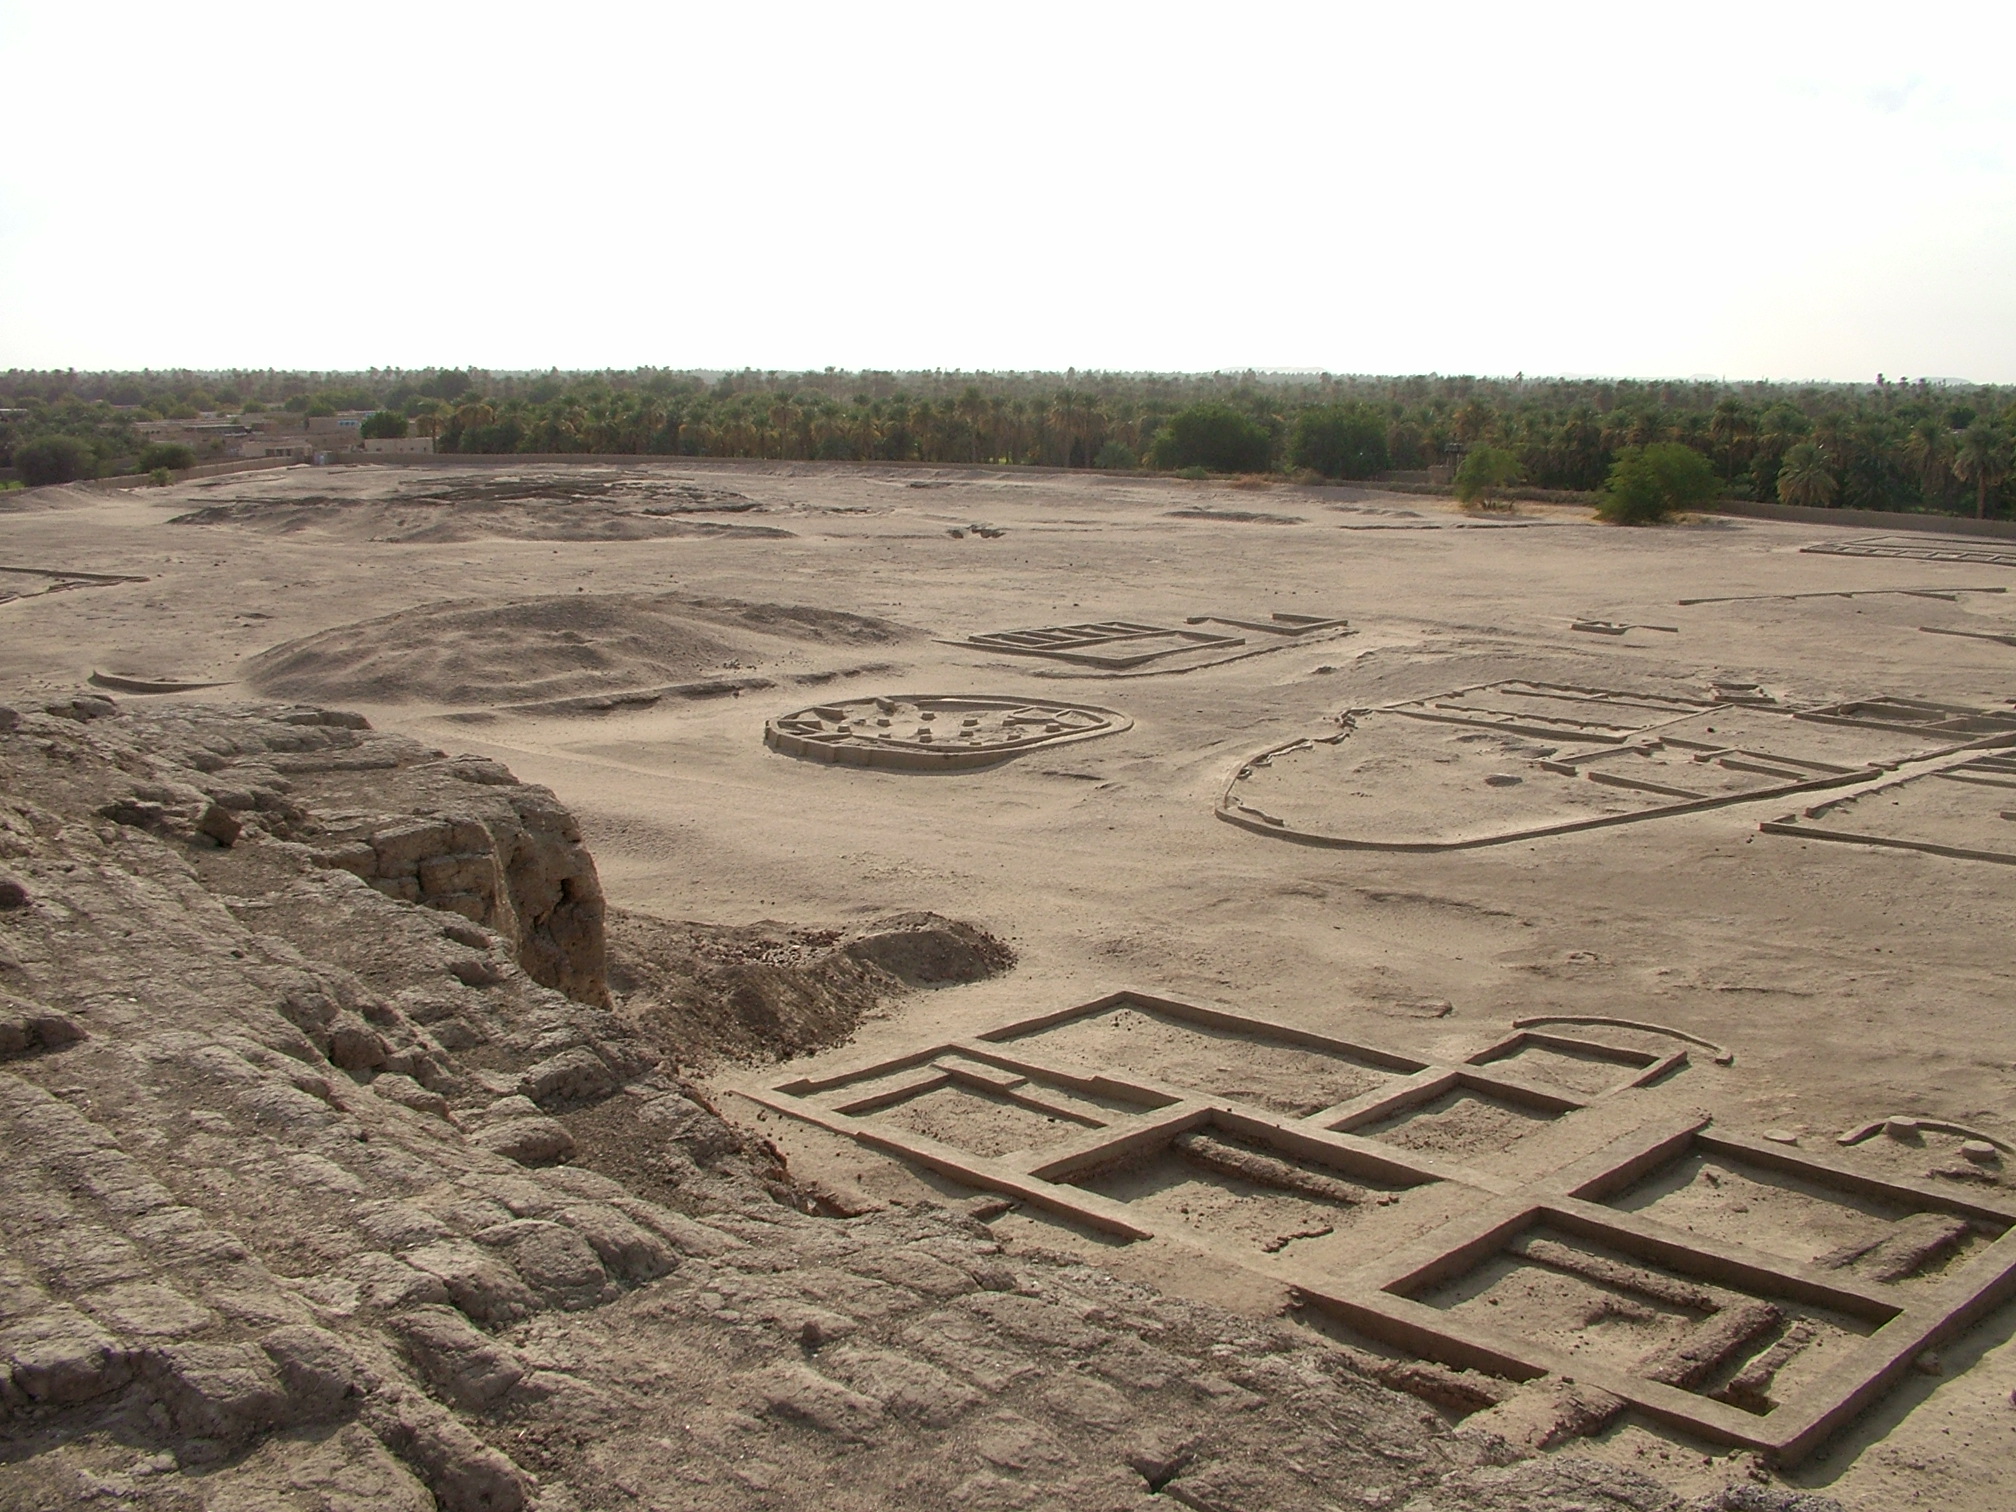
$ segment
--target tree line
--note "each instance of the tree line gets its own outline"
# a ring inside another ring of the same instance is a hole
[[[1603,488],[1620,458],[1653,445],[1681,445],[1704,459],[1722,496],[1825,506],[1996,514],[2016,507],[2011,480],[2016,388],[1879,380],[1872,384],[1794,384],[1422,376],[1389,378],[1247,372],[1188,375],[915,372],[687,373],[656,369],[587,373],[385,369],[359,373],[8,373],[0,381],[0,464],[40,436],[71,436],[99,468],[137,453],[131,423],[208,412],[378,410],[451,453],[595,453],[867,462],[951,463],[1314,475],[1354,479],[1454,465],[1485,449],[1509,486],[1587,493]]]

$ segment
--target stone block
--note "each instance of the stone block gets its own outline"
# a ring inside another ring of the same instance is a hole
[[[475,923],[483,923],[491,912],[492,896],[470,892],[455,892],[435,895],[430,893],[425,899],[428,906],[442,911],[459,915]]]
[[[494,857],[486,851],[481,853],[459,852],[424,858],[418,862],[418,875],[422,891],[427,894],[474,893],[493,893],[497,883],[497,869]]]
[[[470,1411],[488,1411],[498,1407],[527,1374],[527,1367],[516,1352],[497,1342],[472,1325],[462,1313],[443,1307],[422,1308],[394,1319],[391,1326],[406,1353],[427,1383],[452,1405]]]
[[[615,1292],[595,1251],[579,1232],[551,1221],[522,1218],[481,1231],[474,1238],[506,1256],[519,1274],[545,1301],[575,1311],[614,1298]]]
[[[174,1425],[184,1433],[229,1444],[292,1419],[287,1391],[271,1359],[258,1346],[247,1344],[182,1344],[160,1351],[150,1359],[149,1373]]]
[[[490,1250],[456,1238],[422,1246],[403,1257],[409,1266],[438,1278],[448,1292],[449,1300],[474,1322],[491,1328],[517,1322],[540,1310],[539,1298],[504,1260]]]
[[[124,1386],[132,1378],[134,1361],[131,1352],[95,1323],[73,1308],[60,1304],[22,1318],[0,1332],[0,1364],[7,1368],[15,1388],[31,1401],[54,1404],[69,1404],[89,1400]]]
[[[423,858],[439,855],[451,849],[451,827],[446,821],[428,820],[389,827],[375,832],[370,839],[381,875],[409,875]]]
[[[368,879],[376,874],[376,853],[371,845],[363,841],[351,841],[315,853],[312,858],[315,864],[323,868],[344,870]]]
[[[486,1125],[475,1137],[475,1142],[484,1148],[526,1166],[535,1166],[565,1159],[573,1153],[574,1141],[565,1128],[553,1119],[536,1115],[531,1117],[508,1119]]]
[[[602,1096],[613,1090],[615,1079],[601,1057],[585,1046],[577,1046],[537,1063],[526,1071],[521,1084],[524,1092],[536,1102],[571,1102]]]

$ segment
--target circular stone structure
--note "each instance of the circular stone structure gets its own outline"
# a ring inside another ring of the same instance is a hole
[[[831,763],[909,771],[965,770],[992,765],[1028,751],[1119,733],[1131,727],[1132,719],[1114,711],[1093,706],[1019,697],[905,694],[822,703],[768,721],[764,743],[783,753]]]

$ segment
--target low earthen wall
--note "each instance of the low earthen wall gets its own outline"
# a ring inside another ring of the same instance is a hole
[[[1906,531],[2016,539],[2016,520],[1980,520],[1961,516],[1798,506],[1735,500],[1717,500],[1703,512],[1752,518],[1886,531]]]
[[[171,470],[171,478],[176,482],[231,474],[305,464],[298,458],[259,458],[200,464],[187,469]],[[97,483],[121,487],[132,487],[145,485],[151,482],[151,474],[139,473],[89,480]]]

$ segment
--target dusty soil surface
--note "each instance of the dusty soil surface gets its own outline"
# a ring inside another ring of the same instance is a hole
[[[1993,565],[1804,553],[1827,529],[1741,520],[1627,532],[1545,505],[1487,523],[1414,496],[1010,473],[661,464],[620,470],[300,467],[160,490],[37,490],[0,517],[1,562],[62,586],[0,604],[0,701],[31,713],[87,693],[90,674],[226,687],[118,701],[119,721],[274,696],[350,707],[421,749],[465,753],[556,794],[608,898],[606,1008],[561,995],[650,1065],[606,1064],[611,1085],[648,1089],[503,1113],[562,1124],[580,1171],[796,1266],[754,1270],[693,1248],[612,1300],[481,1320],[440,1301],[479,1341],[304,1297],[299,1326],[360,1338],[372,1370],[515,1466],[519,1499],[561,1506],[903,1503],[1102,1505],[1136,1426],[1255,1425],[1219,1456],[1308,1482],[1196,1481],[1188,1505],[1520,1505],[1667,1506],[1662,1497],[1763,1496],[1772,1477],[1753,1461],[1545,1385],[1460,1419],[1369,1382],[1383,1368],[1290,1313],[1275,1264],[1307,1252],[1342,1267],[1443,1217],[1430,1190],[1349,1212],[1182,1162],[1086,1178],[1180,1218],[1203,1238],[1118,1245],[1026,1210],[965,1217],[969,1189],[745,1099],[789,1074],[890,1057],[1130,987],[1433,1060],[1474,1054],[1527,1014],[1595,1014],[1661,1022],[1727,1047],[1653,1089],[1660,1106],[1896,1177],[1990,1192],[2004,1180],[1945,1133],[1834,1144],[1850,1126],[1905,1113],[2016,1139],[2007,931],[2015,872],[1987,861],[1759,832],[1814,799],[1752,802],[1479,849],[1414,852],[1306,847],[1215,818],[1221,794],[1256,753],[1312,739],[1277,775],[1315,827],[1385,823],[1372,839],[1470,837],[1498,814],[1622,813],[1637,789],[1573,787],[1550,740],[1443,724],[1429,741],[1325,744],[1346,713],[1510,680],[1704,700],[1745,687],[1797,709],[1885,696],[2010,711],[2016,650],[1954,630],[2016,635],[2016,573]],[[367,1387],[282,1421],[200,1430],[138,1334],[45,1277],[33,1283],[126,1349],[144,1431],[90,1424],[117,1394],[17,1424],[0,1475],[22,1505],[62,1505],[87,1473],[165,1505],[335,1505],[445,1492]],[[170,1063],[146,1034],[225,1034],[222,1019],[126,1028],[105,1004],[151,997],[149,960],[106,939],[73,983],[54,970],[74,921],[36,915],[48,947],[9,993],[74,1018],[92,1038],[10,1063],[296,1290],[348,1260],[280,1253],[326,1215],[249,1238],[275,1180],[172,1132],[202,1101],[175,1079],[172,1112],[116,1090]],[[2016,1311],[1991,1311],[1777,1484],[1873,1510],[1921,1503],[1987,1512],[2012,1500]],[[1056,696],[1060,670],[1132,729],[971,773],[910,773],[821,764],[764,748],[763,723],[826,695]],[[215,885],[233,900],[340,887],[346,912],[206,912],[204,932],[231,950],[268,934],[359,979],[432,897],[507,942],[518,913],[479,919],[483,869],[450,848],[421,877],[310,866]],[[955,644],[971,635],[1114,620],[1166,626],[1279,613],[1349,617],[1352,634],[1309,643],[1247,631],[1242,660],[1111,677]],[[1806,1263],[1876,1220],[1760,1172],[1688,1170],[1630,1198],[1651,1217]],[[1376,1089],[1388,1071],[1164,1038],[1137,1055],[1138,1027],[1072,1046],[1292,1114]],[[1686,1310],[1591,1299],[1587,1281],[1507,1255],[1440,1301],[1582,1334],[1594,1359],[1655,1351]],[[1359,1131],[1523,1179],[1588,1152],[1575,1123],[1455,1097]],[[923,912],[971,923],[1016,953],[1012,972],[921,987],[846,947],[881,919]],[[1927,835],[1985,849],[2002,820],[1998,785],[1927,775],[1840,818],[1844,829],[1925,823]],[[500,1179],[466,1129],[361,1089],[387,1072],[334,1067],[337,1100],[423,1129],[442,1184]],[[327,834],[246,839],[219,855],[365,844],[383,813],[366,771],[299,805]],[[908,1106],[913,1125],[999,1149],[1048,1137],[1048,1117],[977,1094]],[[1940,740],[1814,725],[1766,750],[1774,760],[1906,760]],[[972,1251],[1004,1289],[923,1296],[881,1246]],[[79,920],[117,912],[101,858],[49,851],[41,889]],[[185,793],[119,845],[210,865]],[[1575,1091],[1614,1073],[1533,1050],[1504,1069]],[[1134,1378],[1076,1364],[1140,1346],[1201,1362]],[[496,1248],[480,1234],[548,1207],[474,1226],[435,1204],[428,1243]],[[1823,1364],[1850,1326],[1816,1313],[1787,1379]],[[445,1075],[517,1074],[560,1051],[493,1066],[447,1033]],[[1687,787],[1692,747],[1631,755],[1657,786]],[[1924,1289],[1989,1247],[1979,1234],[1895,1284]],[[217,989],[233,1033],[248,1038],[269,994]],[[664,1175],[664,1139],[699,1140],[701,1177]],[[698,1064],[727,1129],[678,1088],[678,1066]],[[661,1127],[618,1112],[672,1097],[694,1110]],[[1722,765],[1705,791],[1741,799],[1759,776]],[[185,1335],[248,1348],[277,1322]],[[759,1140],[817,1197],[791,1206]],[[656,534],[709,521],[791,534]],[[852,1038],[790,1068],[733,1060],[809,1050]],[[482,1393],[513,1369],[550,1394]],[[507,1363],[424,1368],[426,1350]],[[1743,731],[1794,729],[1743,704]],[[59,843],[105,847],[91,818]],[[1668,1489],[1615,1490],[1642,1469]],[[380,1000],[412,986],[387,966]]]

